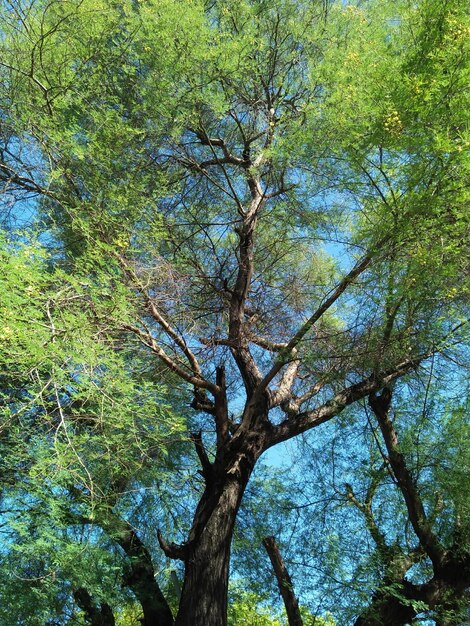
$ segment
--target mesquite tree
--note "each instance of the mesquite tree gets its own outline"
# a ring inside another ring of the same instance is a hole
[[[363,398],[378,398],[399,379],[412,376],[421,363],[462,336],[462,279],[467,269],[462,261],[464,198],[465,25],[459,3],[368,3],[363,7],[291,0],[219,2],[127,2],[120,4],[83,2],[4,3],[1,48],[3,142],[0,168],[7,206],[21,193],[37,198],[35,213],[51,252],[51,262],[113,293],[120,289],[119,305],[91,312],[97,328],[153,364],[153,376],[176,382],[185,396],[188,427],[205,483],[187,536],[180,542],[157,532],[163,553],[184,563],[184,580],[175,625],[225,625],[230,553],[235,521],[246,486],[260,456],[275,445],[323,424]],[[172,619],[152,576],[150,557],[134,532],[116,530],[119,545],[137,564],[127,581],[142,605],[145,625],[168,624]],[[112,512],[99,521],[108,533],[116,518]],[[82,605],[89,598],[78,591]]]

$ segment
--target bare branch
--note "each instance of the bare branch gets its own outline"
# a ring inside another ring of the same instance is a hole
[[[319,393],[326,383],[326,379],[322,379],[313,384],[309,389],[296,399],[298,403],[299,407]]]
[[[261,337],[250,332],[248,336],[249,340],[253,343],[271,352],[278,352],[287,347],[287,343],[283,342],[274,342],[263,337]]]
[[[292,388],[297,375],[300,364],[300,360],[294,360],[287,367],[282,377],[276,390],[271,391],[270,396],[269,408],[275,407],[288,400],[292,394]]]
[[[161,347],[150,333],[146,332],[135,326],[130,324],[123,324],[122,328],[132,332],[140,338],[143,344],[150,348],[160,359],[163,362],[168,366],[170,370],[174,372],[183,379],[192,384],[196,387],[209,390],[215,395],[219,391],[217,386],[204,379],[202,376],[193,375],[189,373],[171,359]]]
[[[191,439],[195,445],[195,449],[201,464],[202,470],[202,474],[207,484],[212,479],[213,469],[212,464],[209,459],[204,445],[202,439],[202,432],[201,430],[196,433],[191,433]]]
[[[291,360],[292,350],[297,347],[306,334],[312,329],[315,324],[323,315],[337,300],[354,280],[368,268],[373,258],[371,252],[362,258],[339,283],[331,295],[320,306],[300,328],[279,354],[278,359],[260,383],[255,393],[259,396],[265,391],[269,384],[287,362]]]
[[[351,485],[346,484],[346,495],[349,501],[357,507],[364,515],[366,525],[375,543],[380,554],[384,557],[390,557],[391,548],[387,544],[384,535],[378,527],[373,514],[372,507],[372,499],[379,483],[378,477],[380,476],[380,470],[371,482],[367,490],[366,498],[364,502],[359,501],[355,495]]]
[[[150,313],[155,320],[166,334],[171,338],[184,354],[189,362],[192,371],[196,378],[203,378],[201,369],[197,360],[194,354],[188,346],[185,340],[170,324],[159,311],[153,299],[148,294],[135,272],[130,266],[126,259],[119,255],[118,257],[119,261],[127,275],[129,276],[144,298],[145,302]]]
[[[218,390],[215,396],[215,407],[214,412],[216,424],[217,452],[219,454],[223,453],[224,446],[229,436],[229,428],[230,424],[228,408],[228,404],[226,390],[225,368],[220,365],[216,369],[216,383]]]

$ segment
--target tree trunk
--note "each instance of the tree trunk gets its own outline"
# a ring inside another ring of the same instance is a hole
[[[265,447],[265,432],[240,433],[228,441],[224,450],[210,469],[206,467],[206,487],[196,511],[188,542],[182,548],[185,554],[179,557],[185,561],[185,573],[179,609],[174,626],[227,626],[227,599],[231,543],[236,516],[246,487],[256,462]]]
[[[225,626],[227,622],[227,597],[231,543],[236,515],[247,483],[233,478],[223,488],[219,499],[201,533],[188,548],[188,552],[185,558],[185,573],[179,609],[174,626]],[[198,510],[203,511],[206,506],[211,506],[212,495],[206,490]]]
[[[442,577],[436,576],[427,582],[420,584],[414,584],[405,579],[395,581],[391,580],[385,581],[388,587],[393,586],[395,594],[390,593],[385,589],[379,589],[374,593],[370,604],[356,620],[353,626],[408,626],[420,611],[417,607],[417,602],[433,611],[433,618],[438,626],[461,626],[467,616],[469,576],[467,559],[463,557],[447,564],[447,568],[440,573]]]
[[[365,610],[363,614],[356,619],[353,626],[408,626],[417,614],[417,611],[408,603],[402,602],[399,598],[381,591],[378,591],[373,597],[370,606]]]

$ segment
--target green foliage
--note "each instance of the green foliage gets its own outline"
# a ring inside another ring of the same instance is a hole
[[[229,626],[287,626],[287,620],[285,615],[271,609],[262,596],[255,593],[247,591],[242,588],[241,584],[237,584],[232,592],[233,598],[229,605],[228,622]],[[324,617],[314,616],[306,607],[301,607],[301,615],[305,626],[335,626],[335,622],[331,616]]]
[[[13,1],[0,5],[0,168],[6,224],[12,204],[22,220],[33,206],[30,227],[2,234],[0,256],[0,458],[5,545],[0,595],[9,598],[20,580],[15,619],[24,621],[31,605],[38,607],[27,626],[51,620],[84,620],[72,601],[71,590],[83,584],[97,601],[112,599],[121,626],[136,622],[138,611],[127,591],[117,590],[124,566],[110,527],[114,514],[134,522],[153,550],[157,516],[177,534],[188,530],[180,512],[201,490],[197,469],[185,444],[186,429],[202,430],[210,450],[215,426],[207,415],[186,413],[192,388],[185,350],[193,349],[208,381],[221,363],[226,364],[230,412],[237,424],[243,385],[226,347],[229,304],[240,268],[240,217],[251,202],[250,174],[262,184],[265,206],[259,211],[252,280],[247,290],[244,324],[261,372],[267,372],[276,358],[262,342],[283,343],[333,292],[347,269],[368,252],[369,268],[347,285],[347,295],[326,311],[296,348],[301,367],[294,391],[301,398],[304,381],[320,381],[319,391],[304,397],[303,412],[347,385],[437,349],[451,359],[464,340],[468,300],[468,236],[469,114],[468,13],[460,0],[372,1],[364,3],[245,0],[205,2],[201,0],[126,0],[118,4],[99,0]],[[385,565],[378,550],[368,547],[370,528],[338,483],[335,472],[362,494],[377,479],[377,522],[405,552],[411,539],[404,503],[388,483],[375,432],[364,435],[356,415],[350,415],[310,453],[320,465],[312,501],[331,499],[301,530],[323,521],[326,531],[315,545],[323,568],[354,589],[354,610],[380,580]],[[396,413],[405,457],[413,466],[430,518],[447,546],[460,532],[462,550],[468,549],[469,494],[461,486],[469,464],[465,443],[469,435],[462,402],[434,393],[435,425],[428,416],[429,400],[411,371]],[[254,546],[264,534],[287,531],[280,514],[296,500],[279,478],[254,478],[236,534],[237,572],[258,571]],[[230,624],[279,626],[285,622],[256,591],[236,591],[230,609]],[[329,607],[347,613],[352,610],[330,579],[318,582],[336,599]],[[328,626],[334,622],[305,613],[305,623]],[[152,303],[170,324],[170,332],[157,322]],[[420,417],[413,413],[411,395],[425,406]],[[424,581],[428,564],[419,562],[415,579]],[[299,550],[306,560],[316,558],[311,544]],[[155,345],[166,351],[176,368],[161,360]],[[285,419],[283,405],[273,412],[273,424]],[[361,551],[350,542],[360,528]]]
[[[1,253],[2,265],[7,270],[0,279],[0,327],[2,331],[0,389],[1,448],[3,539],[9,550],[2,558],[3,577],[0,583],[2,597],[19,597],[18,603],[8,609],[9,619],[27,619],[24,623],[32,626],[74,608],[67,599],[70,589],[84,586],[99,599],[112,598],[119,602],[116,584],[122,573],[122,561],[101,531],[108,512],[118,503],[128,485],[165,480],[171,455],[173,463],[179,453],[177,440],[182,438],[184,424],[170,408],[165,388],[159,383],[139,379],[139,358],[121,341],[116,351],[116,326],[100,323],[118,310],[123,317],[128,306],[121,289],[110,289],[107,275],[93,285],[78,273],[72,276],[59,269],[52,269],[50,256],[41,244],[12,243],[3,239]]]
[[[278,616],[272,613],[269,608],[264,607],[258,596],[253,593],[239,591],[236,598],[229,606],[228,624],[231,626],[243,625],[244,626],[283,626],[286,620],[281,620]]]

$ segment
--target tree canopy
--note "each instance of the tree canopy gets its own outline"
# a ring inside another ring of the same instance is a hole
[[[21,625],[213,626],[286,623],[276,599],[282,594],[290,625],[400,626],[416,623],[456,626],[466,622],[470,570],[466,351],[468,303],[469,25],[466,7],[458,0],[336,2],[320,0],[134,0],[117,3],[93,0],[6,0],[0,4],[0,178],[1,190],[0,411],[2,562],[0,620]]]

